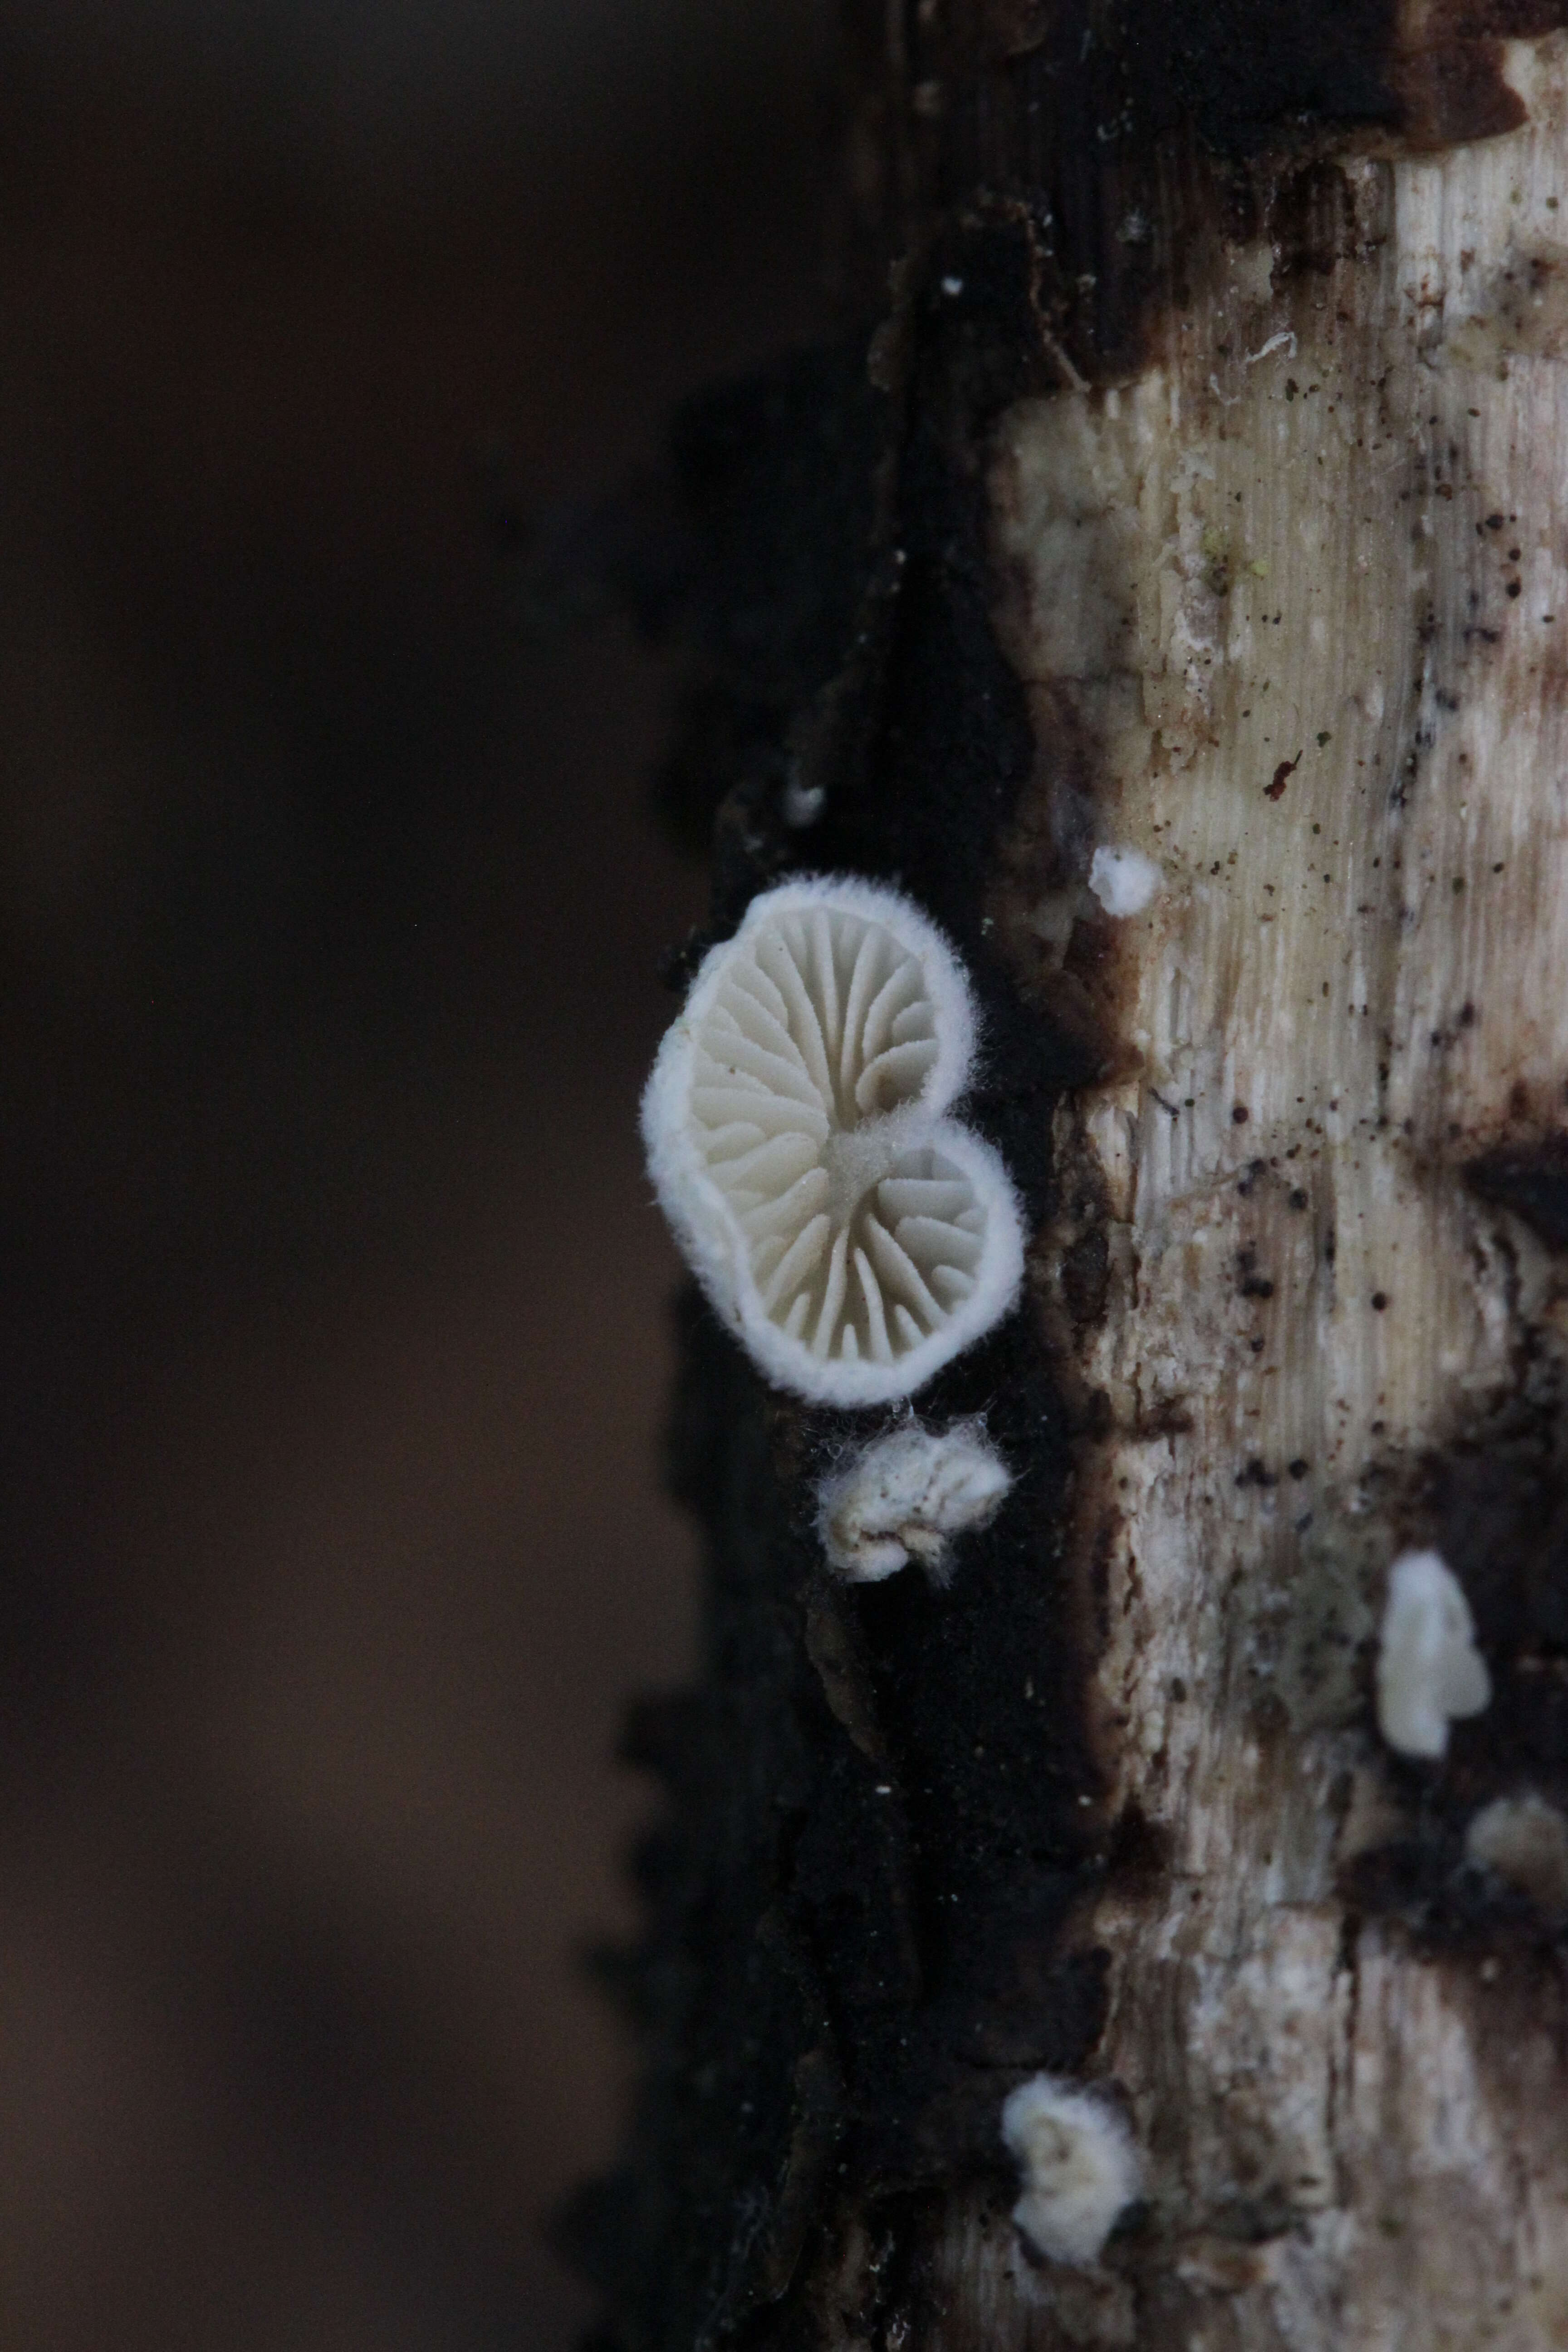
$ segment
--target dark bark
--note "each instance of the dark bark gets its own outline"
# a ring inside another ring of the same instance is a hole
[[[770,1392],[693,1293],[680,1307],[684,1370],[671,1437],[671,1486],[701,1523],[709,1553],[702,1687],[635,1711],[626,1752],[667,1782],[672,1817],[638,1858],[653,1931],[624,1979],[653,2053],[630,2166],[579,2203],[568,2238],[610,2292],[626,2341],[670,2347],[728,2335],[784,2299],[804,2247],[840,2200],[903,2202],[955,2172],[995,2170],[997,2100],[1038,2066],[1071,2068],[1094,2041],[1100,1972],[1093,1954],[1057,1957],[1058,1934],[1092,1870],[1078,1801],[1090,1773],[1065,1621],[1071,1605],[1050,1556],[1072,1433],[1032,1318],[1018,1313],[922,1393],[934,1414],[984,1412],[1010,1459],[1030,1465],[994,1526],[968,1546],[962,1582],[940,1594],[910,1578],[856,1594],[827,1576],[811,1524],[813,1481],[847,1435],[885,1417],[820,1412]],[[987,877],[1034,753],[1021,692],[991,633],[974,409],[975,325],[936,306],[910,372],[921,406],[880,500],[867,487],[891,466],[891,398],[867,386],[863,343],[796,363],[688,417],[676,437],[697,554],[680,618],[701,668],[684,743],[741,751],[740,775],[678,756],[661,787],[684,814],[720,787],[713,937],[731,929],[750,895],[794,865],[895,879],[932,909],[967,954],[984,1011],[987,1057],[971,1122],[1003,1148],[1037,1223],[1052,1198],[1047,1140],[1054,1100],[1085,1066],[1078,1045],[1022,1003],[988,944]],[[825,814],[806,835],[784,823],[782,790],[795,776],[825,786]],[[1037,1660],[997,1688],[998,1658]]]

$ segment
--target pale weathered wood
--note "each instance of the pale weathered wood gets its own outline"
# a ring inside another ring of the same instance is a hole
[[[1346,1864],[1411,1832],[1423,1787],[1381,1747],[1368,1705],[1369,1640],[1426,1453],[1471,1437],[1560,1370],[1565,1294],[1544,1248],[1463,1181],[1482,1148],[1561,1124],[1568,1045],[1568,48],[1562,36],[1509,49],[1524,128],[1426,157],[1342,152],[1323,161],[1317,199],[1337,219],[1330,268],[1287,276],[1267,235],[1186,254],[1193,298],[1169,310],[1146,362],[1119,385],[1025,400],[1001,424],[991,478],[1005,641],[1032,695],[1041,768],[994,912],[1016,965],[1039,997],[1073,990],[1122,1066],[1063,1108],[1058,1144],[1078,1177],[1046,1257],[1045,1297],[1086,1232],[1105,1236],[1110,1283],[1102,1318],[1087,1328],[1057,1312],[1058,1344],[1108,1424],[1081,1455],[1073,1512],[1088,1612],[1096,1577],[1108,1633],[1094,1673],[1107,1821],[1140,1814],[1164,1866],[1102,1895],[1079,1928],[1114,1954],[1110,2021],[1092,2068],[1124,2086],[1147,2157],[1151,2220],[1117,2293],[1060,2304],[1072,2341],[1326,2352],[1568,2343],[1568,2089],[1561,1972],[1540,1950],[1435,1952],[1346,1901]],[[1007,2296],[991,2272],[1020,2267],[1005,2231],[950,2247],[950,2291],[984,2312],[988,2343],[1028,2343],[1050,2278]],[[1163,882],[1148,911],[1112,925],[1082,885],[1090,841],[1133,845],[1159,862]],[[1109,957],[1087,985],[1081,972],[1086,924]]]

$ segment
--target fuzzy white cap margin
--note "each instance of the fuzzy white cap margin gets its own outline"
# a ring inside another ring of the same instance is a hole
[[[1023,1224],[1015,1189],[994,1149],[947,1114],[972,1076],[977,1028],[967,973],[937,926],[900,892],[849,877],[795,879],[753,899],[736,934],[703,959],[682,1012],[665,1036],[642,1102],[642,1129],[651,1178],[679,1245],[713,1306],[770,1381],[804,1397],[840,1407],[870,1406],[911,1393],[1009,1310],[1023,1277]]]

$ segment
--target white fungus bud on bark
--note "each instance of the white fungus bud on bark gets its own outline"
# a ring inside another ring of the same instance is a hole
[[[1088,887],[1107,915],[1122,919],[1142,913],[1152,901],[1163,877],[1159,864],[1133,845],[1101,845],[1093,852]]]
[[[1401,1554],[1391,1568],[1375,1675],[1378,1727],[1388,1745],[1401,1754],[1436,1759],[1447,1752],[1450,1721],[1480,1713],[1489,1702],[1491,1692],[1487,1666],[1475,1647],[1473,1619],[1462,1588],[1438,1552],[1426,1550]]]
[[[820,785],[806,785],[793,777],[786,784],[784,792],[782,808],[784,823],[794,830],[808,829],[819,820],[826,803],[826,790]]]
[[[643,1100],[642,1123],[651,1177],[683,1252],[718,1312],[772,1381],[806,1398],[848,1408],[910,1394],[1012,1306],[1023,1274],[1023,1227],[1014,1188],[995,1150],[948,1114],[972,1072],[976,1029],[967,979],[952,948],[921,911],[896,892],[844,877],[791,882],[753,900],[736,935],[704,959],[682,1013],[665,1037]]]
[[[1020,2168],[1022,2192],[1013,2210],[1013,2219],[1036,2249],[1049,2261],[1079,2266],[1096,2263],[1117,2217],[1140,2195],[1142,2166],[1124,2116],[1102,2095],[1042,2073],[1014,2090],[1002,2107],[1002,2137]]]
[[[1469,1863],[1490,1871],[1530,1898],[1547,1918],[1556,1921],[1568,1916],[1568,1818],[1533,1790],[1498,1799],[1475,1814],[1468,1828],[1465,1853]]]
[[[850,1581],[879,1581],[897,1572],[913,1556],[937,1584],[946,1582],[952,1538],[987,1524],[1013,1483],[1011,1475],[977,1419],[956,1423],[940,1434],[912,1422],[863,1445],[820,1481],[816,1528],[830,1566]]]

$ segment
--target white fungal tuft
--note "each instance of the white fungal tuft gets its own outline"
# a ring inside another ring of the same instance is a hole
[[[805,785],[797,778],[791,778],[784,787],[782,808],[784,823],[793,829],[805,829],[816,824],[821,816],[826,802],[826,791],[822,785]]]
[[[1471,1864],[1489,1870],[1527,1895],[1545,1916],[1557,1921],[1568,1916],[1568,1821],[1561,1811],[1532,1790],[1496,1800],[1474,1815],[1466,1835],[1466,1857]]]
[[[1011,1475],[977,1420],[966,1420],[938,1434],[915,1422],[871,1441],[819,1483],[817,1528],[829,1564],[852,1581],[880,1581],[900,1570],[913,1555],[936,1582],[943,1582],[952,1537],[987,1524],[1012,1484]]]
[[[1406,1552],[1395,1560],[1390,1572],[1376,1672],[1377,1719],[1384,1741],[1402,1755],[1440,1759],[1447,1749],[1449,1721],[1480,1713],[1489,1702],[1491,1692],[1489,1672],[1475,1646],[1473,1620],[1463,1590],[1439,1553],[1427,1550]]]
[[[844,1407],[873,1404],[911,1392],[1010,1307],[1023,1275],[1023,1228],[1013,1186],[995,1150],[946,1114],[970,1076],[976,1031],[967,980],[952,949],[918,908],[893,891],[842,877],[789,883],[753,900],[737,934],[704,959],[683,1012],[666,1036],[643,1100],[642,1123],[651,1177],[681,1247],[716,1308],[772,1380],[801,1395]]]
[[[1088,886],[1107,914],[1117,919],[1130,918],[1144,911],[1157,894],[1163,877],[1162,867],[1143,852],[1132,846],[1101,845],[1093,852]]]
[[[1141,2165],[1124,2117],[1104,2096],[1042,2073],[1022,2084],[1004,2102],[1001,2137],[1019,2165],[1023,2190],[1013,2210],[1013,2219],[1039,2252],[1051,2261],[1082,2267],[1096,2263],[1117,2217],[1141,2194]]]

